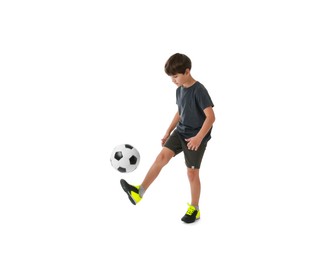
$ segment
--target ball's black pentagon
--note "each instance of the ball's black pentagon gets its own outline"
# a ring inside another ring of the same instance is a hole
[[[131,165],[135,165],[137,162],[137,157],[133,155],[129,158],[129,160]]]
[[[115,153],[114,158],[117,160],[119,160],[123,158],[123,155],[121,151],[119,151]]]
[[[128,144],[125,144],[125,147],[129,149],[133,149],[133,146]]]
[[[126,168],[122,167],[118,167],[117,170],[122,173],[125,173],[126,172]]]

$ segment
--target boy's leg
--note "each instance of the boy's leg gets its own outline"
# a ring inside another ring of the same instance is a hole
[[[175,130],[169,137],[147,173],[140,186],[135,186],[128,184],[125,180],[121,179],[121,185],[123,189],[127,194],[131,202],[135,205],[141,200],[145,192],[152,183],[157,177],[162,169],[170,160],[174,156],[182,151],[182,145],[178,135]]]
[[[191,204],[189,204],[188,210],[181,220],[187,223],[192,223],[199,219],[200,217],[199,203],[201,190],[201,186],[199,172],[200,167],[206,148],[207,144],[201,144],[197,151],[189,150],[185,142],[183,142],[183,146],[185,161],[187,167],[187,171],[188,179],[190,184],[191,196]]]
[[[157,177],[159,174],[161,170],[170,160],[175,154],[173,151],[168,148],[164,147],[163,147],[161,151],[156,158],[154,162],[147,173],[141,185],[145,191],[146,190],[149,189],[148,188]]]
[[[197,169],[187,168],[187,173],[190,184],[191,196],[191,205],[194,206],[199,206],[199,202],[201,189],[201,185],[199,175],[199,169]]]
[[[181,220],[186,223],[192,223],[199,219],[200,219],[199,201],[200,197],[201,186],[200,182],[199,173],[199,169],[197,169],[187,168],[188,180],[189,178],[191,193],[191,204],[188,204],[188,209],[186,213],[182,218]]]
[[[158,155],[156,159],[150,168],[141,185],[135,186],[131,185],[128,183],[123,179],[120,180],[120,183],[124,191],[125,191],[129,198],[132,204],[136,205],[137,203],[141,201],[143,195],[146,190],[156,178],[160,172],[161,170],[169,161],[174,155],[175,153],[171,150],[169,148],[163,147],[161,151]]]
[[[176,130],[174,130],[165,143],[161,151],[156,158],[156,159],[150,168],[145,177],[141,185],[141,187],[145,190],[149,189],[148,188],[158,175],[163,167],[169,162],[171,158],[175,156],[182,151],[182,144],[179,135]]]

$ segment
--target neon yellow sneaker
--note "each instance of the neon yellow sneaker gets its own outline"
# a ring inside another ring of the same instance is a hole
[[[197,210],[195,207],[188,203],[188,207],[189,206],[187,211],[185,215],[183,216],[181,220],[185,222],[186,223],[191,223],[195,222],[195,221],[200,219],[200,210]]]
[[[121,179],[120,182],[123,189],[127,194],[132,204],[136,205],[137,203],[141,201],[142,198],[141,198],[139,194],[139,190],[140,186],[133,186],[129,184],[123,179]]]

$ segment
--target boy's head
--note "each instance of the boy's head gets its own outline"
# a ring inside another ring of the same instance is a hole
[[[177,74],[185,74],[186,70],[190,71],[191,69],[191,60],[186,55],[178,53],[176,53],[170,57],[165,64],[165,71],[168,76],[173,76]]]

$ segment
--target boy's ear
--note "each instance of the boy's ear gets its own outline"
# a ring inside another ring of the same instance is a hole
[[[190,69],[188,67],[185,71],[185,75],[189,75],[190,71]]]

